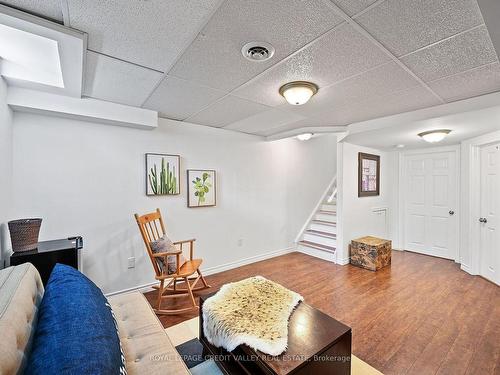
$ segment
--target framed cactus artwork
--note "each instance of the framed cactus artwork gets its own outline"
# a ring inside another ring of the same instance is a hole
[[[146,193],[148,196],[167,195],[175,195],[180,194],[180,156],[178,155],[159,154],[153,153],[146,153]]]
[[[199,207],[211,207],[216,206],[216,170],[187,170],[188,201],[188,207],[192,208]]]

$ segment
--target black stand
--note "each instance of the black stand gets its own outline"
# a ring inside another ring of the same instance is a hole
[[[44,286],[45,286],[56,263],[59,263],[71,266],[78,269],[78,250],[83,249],[83,241],[82,237],[74,237],[71,239],[64,239],[39,242],[37,249],[25,252],[16,252],[11,255],[10,260],[10,265],[13,266],[29,262],[33,264],[40,274]]]

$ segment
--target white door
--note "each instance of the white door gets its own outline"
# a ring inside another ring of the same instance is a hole
[[[500,274],[499,270],[500,264],[500,240],[499,229],[500,197],[500,144],[490,146],[486,146],[481,149],[481,185],[480,192],[481,196],[479,226],[480,224],[480,274],[484,277],[500,285]]]
[[[405,233],[404,237],[405,249],[429,255],[451,259],[455,259],[457,255],[458,235],[457,204],[458,191],[457,180],[457,167],[456,152],[446,152],[406,155],[404,159],[403,183],[405,187],[404,208]]]

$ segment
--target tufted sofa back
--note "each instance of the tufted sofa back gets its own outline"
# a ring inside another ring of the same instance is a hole
[[[43,296],[44,290],[39,273],[31,263],[26,263],[21,265],[0,270],[0,330],[1,334],[0,345],[0,374],[7,375],[21,373],[25,364],[26,358],[29,353],[32,340],[36,325],[38,308]]]

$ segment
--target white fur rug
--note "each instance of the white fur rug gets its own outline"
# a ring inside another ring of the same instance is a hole
[[[239,344],[246,344],[254,349],[273,356],[282,354],[287,349],[288,333],[288,321],[291,314],[299,302],[303,300],[302,296],[284,287],[261,276],[257,276],[237,282],[226,284],[213,296],[205,301],[203,305],[203,325],[204,333],[209,342],[218,347],[222,347],[229,351],[234,350]]]

